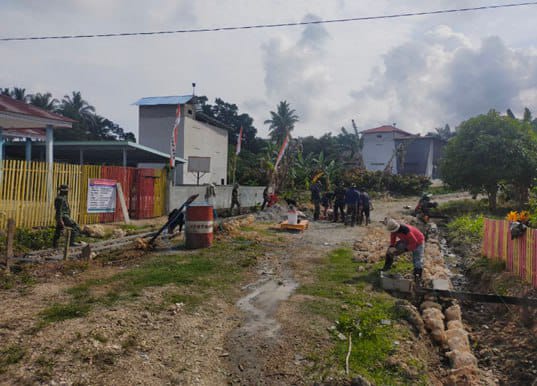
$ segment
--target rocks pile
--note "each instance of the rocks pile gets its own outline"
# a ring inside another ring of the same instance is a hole
[[[82,230],[82,232],[93,238],[104,238],[106,234],[105,230],[103,226],[98,224],[94,224],[90,225],[85,225]]]
[[[386,237],[386,233],[382,228],[374,227],[370,227],[368,230],[368,236],[362,240],[359,240],[354,243],[353,248],[356,252],[353,261],[358,262],[375,263],[384,258],[389,241]]]
[[[126,236],[127,235],[126,231],[120,228],[115,228],[112,233],[112,236],[115,238],[121,238]]]
[[[257,218],[253,215],[247,215],[249,216],[224,221],[221,225],[223,232],[229,235],[236,235],[240,233],[240,227],[244,226],[248,226],[254,223]]]
[[[255,217],[257,221],[266,222],[280,222],[286,218],[287,214],[287,208],[278,204],[276,204],[264,210],[256,213]]]

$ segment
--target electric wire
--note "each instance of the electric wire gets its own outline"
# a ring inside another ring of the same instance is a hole
[[[408,17],[457,13],[478,11],[495,9],[508,8],[537,5],[537,1],[532,1],[528,2],[524,2],[504,4],[495,4],[472,7],[448,9],[416,12],[399,13],[393,14],[372,16],[319,20],[315,20],[296,22],[234,26],[213,27],[186,29],[169,30],[138,32],[100,33],[91,34],[63,35],[6,37],[0,37],[0,41],[4,42],[15,41],[56,40],[72,39],[95,38],[125,37],[130,36],[141,36],[164,35],[227,31],[276,28],[339,23],[401,18]]]

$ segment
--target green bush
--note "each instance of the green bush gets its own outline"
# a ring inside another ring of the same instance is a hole
[[[450,236],[451,237],[463,242],[469,243],[473,243],[480,242],[483,236],[484,219],[483,215],[472,216],[470,215],[467,215],[456,218],[447,225]]]
[[[370,192],[388,192],[395,195],[419,195],[428,190],[431,183],[429,177],[418,175],[402,175],[390,174],[379,171],[365,171],[361,169],[354,169],[346,171],[343,175],[342,181],[346,186],[354,183],[359,187],[364,188]]]
[[[30,229],[20,228],[16,230],[15,237],[15,242],[19,248],[25,249],[37,250],[39,249],[50,248],[52,244],[52,240],[54,233],[54,228]]]

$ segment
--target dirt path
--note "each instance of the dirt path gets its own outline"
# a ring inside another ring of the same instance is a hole
[[[244,315],[239,326],[229,334],[226,340],[226,350],[230,353],[228,365],[233,384],[249,385],[253,384],[274,385],[308,384],[304,378],[308,362],[302,349],[305,342],[313,339],[303,327],[310,322],[293,307],[298,307],[302,296],[293,293],[296,288],[312,280],[312,267],[330,251],[339,247],[351,247],[354,243],[366,240],[371,230],[381,228],[380,221],[389,216],[400,217],[405,205],[414,206],[416,199],[403,199],[394,201],[376,202],[371,217],[373,224],[369,227],[346,227],[340,223],[336,224],[324,221],[310,223],[309,229],[305,233],[290,235],[288,243],[277,248],[272,247],[267,259],[262,261],[257,268],[257,279],[243,288],[244,296],[236,303]],[[329,346],[330,342],[325,337],[317,344]],[[459,196],[454,195],[443,199],[445,201]]]

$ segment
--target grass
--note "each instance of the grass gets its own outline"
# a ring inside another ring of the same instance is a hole
[[[0,374],[2,374],[6,371],[8,366],[17,363],[26,355],[26,351],[21,347],[17,345],[13,345],[0,349]]]
[[[350,359],[351,376],[359,374],[378,384],[393,384],[410,383],[398,366],[386,366],[385,362],[397,350],[394,341],[405,339],[410,332],[395,322],[402,317],[395,306],[395,299],[383,291],[374,289],[378,279],[375,271],[356,273],[356,264],[351,261],[353,251],[344,247],[330,251],[324,264],[318,268],[314,282],[301,288],[297,291],[316,298],[304,303],[304,310],[332,321],[337,318],[337,330],[345,335],[352,334],[353,340],[353,348]],[[324,358],[318,358],[319,362],[336,363],[343,370],[348,347],[347,342],[336,339],[334,349]],[[423,370],[426,364],[414,358],[414,363],[407,363],[407,366],[414,368],[421,374],[425,374]],[[428,384],[424,375],[419,379],[413,379],[414,383]],[[391,320],[391,325],[382,325],[381,320]],[[342,304],[346,305],[342,310]]]
[[[238,237],[230,241],[216,243],[212,248],[200,250],[195,253],[151,257],[136,266],[106,278],[87,280],[66,290],[71,299],[66,303],[55,303],[41,312],[40,328],[52,323],[74,318],[85,317],[95,306],[110,307],[119,302],[135,300],[140,297],[144,290],[153,287],[166,287],[161,304],[147,304],[147,310],[159,311],[174,303],[184,303],[186,311],[192,310],[199,306],[207,296],[216,293],[226,297],[242,274],[257,261],[257,257],[261,252],[261,246],[253,241]]]

